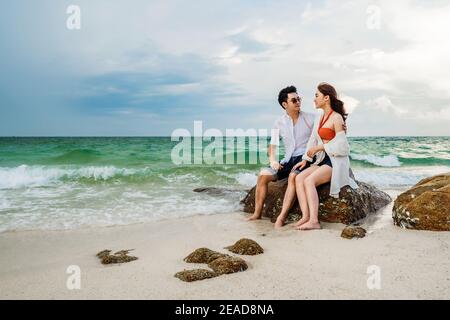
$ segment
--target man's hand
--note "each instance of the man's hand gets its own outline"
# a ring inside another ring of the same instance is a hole
[[[282,168],[284,167],[278,162],[276,161],[271,161],[270,166],[273,169],[277,171],[281,169]]]
[[[300,168],[301,171],[305,166],[306,166],[307,162],[306,160],[302,160],[302,161],[293,166],[292,170],[290,171],[293,171],[299,168]]]

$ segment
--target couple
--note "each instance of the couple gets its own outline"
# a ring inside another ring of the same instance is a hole
[[[253,215],[247,220],[260,220],[269,182],[288,178],[288,185],[284,198],[281,212],[276,220],[275,227],[281,229],[297,194],[303,217],[295,224],[295,228],[299,230],[321,229],[318,217],[319,200],[316,187],[330,181],[330,196],[338,197],[340,189],[344,186],[348,185],[353,188],[358,188],[357,184],[349,175],[350,164],[349,157],[349,146],[346,136],[346,127],[345,122],[347,115],[345,111],[343,102],[339,100],[335,88],[327,83],[320,83],[317,88],[314,101],[316,109],[323,109],[323,115],[315,119],[315,115],[301,111],[301,100],[294,85],[280,91],[278,101],[286,113],[276,121],[273,129],[269,149],[270,167],[261,170],[258,177],[255,196],[255,209]],[[285,147],[285,157],[278,163],[276,152],[280,135],[283,140]]]

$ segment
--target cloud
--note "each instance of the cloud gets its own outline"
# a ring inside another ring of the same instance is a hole
[[[314,112],[313,95],[319,82],[325,80],[335,85],[350,113],[351,133],[357,135],[396,134],[449,135],[448,116],[450,76],[450,44],[446,40],[450,34],[450,4],[440,1],[398,0],[297,1],[293,0],[250,2],[236,0],[218,1],[212,6],[205,0],[189,2],[179,0],[167,1],[93,1],[79,0],[82,16],[81,31],[70,31],[65,28],[66,8],[71,2],[27,1],[27,11],[23,3],[13,2],[4,5],[0,14],[0,68],[0,134],[83,134],[148,134],[169,135],[174,127],[189,127],[194,119],[205,120],[210,127],[270,127],[273,117],[282,113],[276,101],[278,90],[293,83],[304,96],[303,110]],[[379,7],[381,20],[379,29],[367,28],[369,6]]]
[[[404,115],[408,113],[408,110],[404,108],[397,106],[395,106],[392,102],[389,97],[388,97],[384,95],[383,96],[375,98],[374,100],[369,100],[367,104],[368,104],[368,106],[385,113],[389,113],[394,114],[398,116],[400,116]]]
[[[347,113],[351,114],[358,106],[360,102],[360,101],[354,98],[355,97],[348,96],[344,94],[342,94],[341,93],[340,98],[344,103],[345,109]]]
[[[249,34],[243,31],[229,36],[227,37],[236,49],[234,53],[248,53],[253,54],[266,52],[270,49],[270,45],[266,43],[257,40]]]
[[[161,113],[168,114],[175,110],[180,111],[183,107],[187,113],[190,108],[198,107],[213,100],[218,94],[217,90],[213,90],[214,86],[213,80],[215,76],[223,72],[223,68],[200,56],[192,54],[176,55],[159,52],[150,46],[144,53],[141,49],[135,52],[130,51],[118,61],[122,71],[115,71],[81,77],[77,80],[78,84],[71,104],[76,107],[84,107],[88,110],[108,110],[126,107],[154,110],[159,109]]]

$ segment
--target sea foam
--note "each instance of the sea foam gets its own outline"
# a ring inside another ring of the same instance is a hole
[[[372,154],[364,155],[366,154],[351,154],[351,159],[356,160],[364,161],[380,167],[399,167],[402,165],[401,164],[396,155],[377,156]]]
[[[0,167],[0,189],[12,189],[24,187],[35,187],[51,185],[56,183],[62,179],[70,179],[89,178],[95,180],[106,180],[118,175],[126,176],[137,173],[138,170],[122,168],[117,168],[113,166],[71,168],[55,167],[35,166],[22,165],[10,168]]]

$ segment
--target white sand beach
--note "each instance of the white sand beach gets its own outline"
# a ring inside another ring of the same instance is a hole
[[[368,227],[366,238],[349,240],[339,237],[344,225],[323,223],[323,230],[306,232],[296,231],[289,226],[278,232],[268,220],[246,222],[244,212],[206,216],[199,216],[119,227],[94,228],[65,231],[30,231],[8,232],[0,234],[0,299],[7,299],[450,299],[450,233],[406,230],[393,226],[389,221],[392,203],[379,213],[377,218],[388,222]],[[222,248],[244,237],[254,239],[265,249],[264,255],[242,256],[250,266],[246,271],[190,283],[183,282],[173,276],[180,270],[206,266],[183,263],[183,258],[196,248],[205,247],[222,252],[228,252]],[[95,254],[104,249],[136,249],[129,254],[137,256],[138,260],[127,263],[114,265],[102,265]],[[69,265],[78,265],[81,271],[81,289],[67,290],[66,281],[69,276],[66,272]],[[381,280],[380,289],[369,289],[366,282],[370,276],[367,272],[370,265],[379,266]]]

